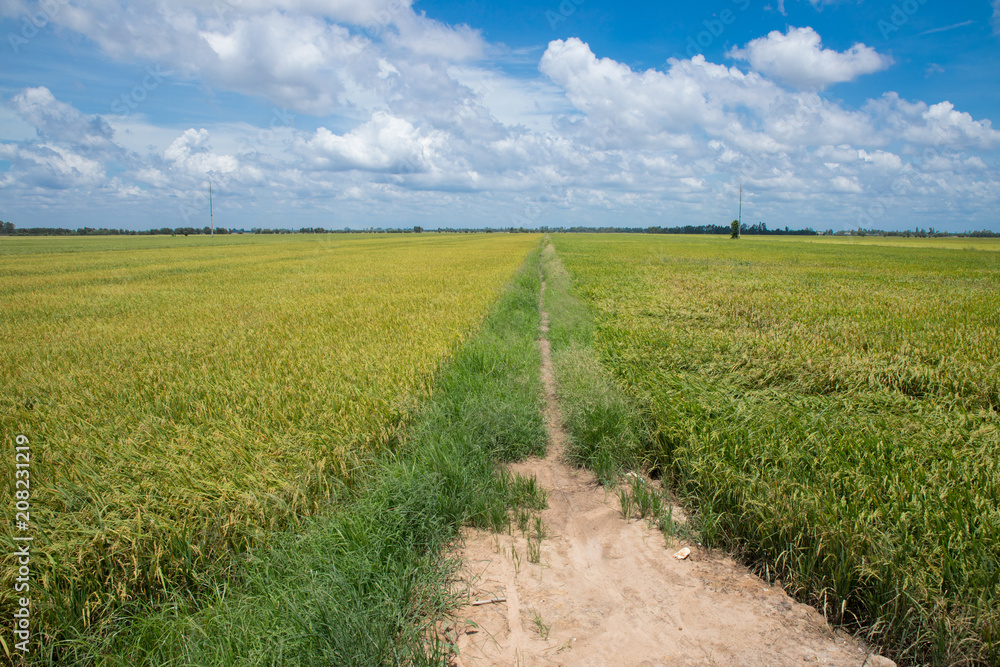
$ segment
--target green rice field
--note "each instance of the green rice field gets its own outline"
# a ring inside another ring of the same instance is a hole
[[[594,344],[599,356],[644,417],[647,434],[640,446],[642,459],[694,508],[703,541],[730,549],[838,622],[858,629],[905,662],[949,664],[1000,663],[1000,301],[1000,242],[957,239],[930,240],[680,237],[557,235],[553,244],[595,320]]]
[[[12,452],[18,435],[30,443],[30,523],[25,531],[5,521],[0,536],[9,554],[30,533],[34,664],[128,665],[449,664],[449,647],[428,644],[437,616],[450,606],[448,546],[464,523],[505,530],[514,507],[542,508],[545,499],[531,481],[510,476],[497,464],[545,450],[537,335],[540,277],[546,277],[554,362],[575,459],[612,485],[625,467],[640,467],[659,479],[692,519],[686,529],[707,547],[724,549],[904,665],[1000,665],[1000,240],[571,234],[481,234],[420,234],[12,238],[0,239],[0,426]],[[19,603],[14,587],[17,568],[5,566],[0,575],[0,614],[9,619]],[[16,470],[13,455],[4,457],[0,487],[14,507]],[[14,655],[6,629],[0,650]]]

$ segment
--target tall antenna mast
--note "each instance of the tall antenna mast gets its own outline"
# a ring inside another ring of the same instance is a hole
[[[210,215],[211,233],[211,237],[214,238],[214,212],[212,190],[212,181],[210,177]]]
[[[741,228],[741,212],[742,190],[742,184],[740,184],[739,191],[739,202],[738,217],[738,221]]]

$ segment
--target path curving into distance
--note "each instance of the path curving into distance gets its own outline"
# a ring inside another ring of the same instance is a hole
[[[641,520],[625,521],[616,493],[600,486],[589,471],[566,465],[563,455],[568,436],[562,424],[548,338],[548,315],[542,309],[539,341],[549,443],[547,455],[511,465],[511,471],[535,478],[548,493],[548,508],[540,513],[544,527],[539,549],[533,549],[527,538],[535,534],[534,520],[525,534],[513,525],[511,534],[500,535],[473,529],[464,530],[462,585],[468,592],[468,604],[456,612],[451,631],[457,635],[458,654],[453,663],[459,667],[479,667],[489,665],[610,665],[646,666],[671,665],[736,665],[761,666],[817,664],[882,667],[895,663],[873,654],[849,637],[832,629],[815,609],[796,601],[719,552],[708,553],[697,545],[671,541]],[[692,552],[685,561],[670,556],[686,545]],[[500,599],[505,600],[473,606],[472,601]]]

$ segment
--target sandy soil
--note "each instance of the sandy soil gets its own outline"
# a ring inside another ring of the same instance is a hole
[[[515,526],[512,536],[473,530],[464,532],[462,589],[471,603],[459,610],[447,632],[459,648],[453,664],[462,667],[490,665],[768,665],[799,665],[806,663],[886,667],[895,663],[868,652],[851,638],[832,630],[817,611],[792,599],[721,553],[707,553],[696,544],[668,543],[663,534],[640,520],[625,521],[616,495],[597,484],[591,472],[567,466],[562,460],[566,439],[558,406],[547,337],[548,319],[544,312],[540,339],[550,442],[547,456],[512,465],[512,471],[534,476],[548,492],[549,508],[541,513],[545,531],[538,563],[529,562],[528,541]],[[670,556],[686,545],[692,552],[685,561]],[[504,601],[472,606],[472,601],[505,597]]]

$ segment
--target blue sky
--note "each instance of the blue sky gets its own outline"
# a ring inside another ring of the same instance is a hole
[[[370,0],[44,0],[4,0],[0,13],[0,218],[22,226],[103,226],[139,229],[207,224],[206,183],[216,184],[216,224],[231,227],[429,227],[725,224],[735,216],[736,192],[743,183],[745,222],[822,229],[934,227],[943,230],[1000,229],[1000,19],[1000,2],[745,0],[643,4],[581,0],[525,2]]]

